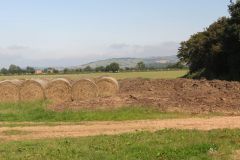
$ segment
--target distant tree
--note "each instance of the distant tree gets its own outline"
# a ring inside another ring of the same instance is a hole
[[[12,64],[9,66],[8,72],[11,74],[18,74],[22,73],[22,70],[19,66]]]
[[[47,67],[49,68],[46,68],[42,71],[45,73],[50,74],[55,73],[55,74],[60,72],[56,69],[52,67]]]
[[[106,72],[110,72],[111,70],[110,64],[109,66],[108,64],[105,68],[105,69]]]
[[[58,74],[59,72],[59,70],[54,68],[53,71],[54,74]]]
[[[127,71],[132,70],[128,67],[125,67],[126,72]]]
[[[104,72],[105,71],[105,67],[103,66],[98,66],[100,67],[96,67],[95,70],[97,72]]]
[[[120,69],[120,67],[118,63],[114,62],[110,64],[108,68],[109,68],[109,71],[116,72],[118,72]],[[106,68],[107,68],[107,67],[106,66]]]
[[[70,72],[70,70],[68,68],[64,68],[63,73],[66,74]]]
[[[27,66],[25,72],[30,74],[34,74],[35,73],[35,69],[32,67],[28,66],[28,68]]]
[[[48,73],[48,68],[44,68],[43,71],[44,73]]]
[[[5,75],[8,74],[8,70],[6,68],[2,68],[1,71],[1,73]]]
[[[91,72],[93,70],[90,66],[86,66],[83,70],[86,72]]]
[[[76,70],[75,68],[75,72],[80,73],[78,72],[82,72],[82,69],[81,68],[77,68]]]
[[[180,62],[176,62],[178,63],[168,65],[166,68],[171,69],[183,69],[188,67]]]
[[[139,62],[138,62],[136,67],[137,67],[138,70],[142,70],[146,69],[146,67],[143,61]]]

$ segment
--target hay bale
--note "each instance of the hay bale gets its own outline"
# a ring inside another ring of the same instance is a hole
[[[5,80],[1,82],[0,83],[0,102],[18,102],[19,100],[19,88],[22,82],[23,81],[17,80]]]
[[[97,86],[92,80],[88,79],[81,79],[77,81],[73,84],[72,90],[72,94],[73,100],[77,101],[82,100],[87,100],[95,98],[98,96],[98,90]]]
[[[107,97],[115,95],[119,90],[119,86],[117,80],[111,77],[103,77],[98,80],[96,82],[99,92],[99,96],[102,97]]]
[[[44,100],[45,98],[45,94],[44,89],[45,89],[47,85],[47,81],[39,79],[30,79],[32,80],[27,80],[22,83],[20,87],[20,100],[23,101],[29,101]]]
[[[62,78],[58,78],[56,79],[55,79],[50,82],[49,83],[45,91],[46,95],[46,98],[50,100],[55,104],[58,104],[64,102],[71,101],[72,99],[71,95],[71,91],[72,87],[70,82],[66,79]]]

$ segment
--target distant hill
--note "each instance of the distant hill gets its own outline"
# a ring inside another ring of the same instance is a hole
[[[106,66],[113,62],[115,62],[119,64],[121,68],[125,68],[127,67],[131,68],[136,67],[137,63],[142,61],[147,65],[145,66],[152,67],[156,67],[161,68],[165,67],[170,64],[172,64],[178,62],[178,58],[175,56],[166,56],[164,57],[158,57],[140,58],[115,58],[103,60],[92,62],[85,64],[73,67],[74,68],[84,68],[87,66],[91,66],[89,67],[95,68],[101,66]]]

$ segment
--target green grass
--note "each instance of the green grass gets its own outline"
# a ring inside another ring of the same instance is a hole
[[[0,122],[70,122],[93,121],[105,121],[112,120],[116,121],[127,120],[152,119],[158,119],[179,118],[190,117],[191,115],[183,113],[166,113],[162,112],[155,108],[151,107],[138,107],[134,106],[130,107],[125,107],[114,109],[95,109],[87,110],[89,109],[84,109],[77,111],[67,110],[62,112],[58,112],[47,109],[47,102],[29,102],[27,103],[17,103],[0,104]]]
[[[137,78],[141,77],[141,78],[166,79],[172,79],[176,78],[181,77],[186,74],[187,74],[188,70],[177,70],[175,71],[158,71],[140,72],[129,72],[111,73],[89,73],[73,74],[55,75],[28,75],[10,76],[0,76],[0,80],[8,79],[12,79],[39,78],[68,78],[72,79],[87,78],[92,78],[102,76],[106,76],[106,75],[114,77],[117,79],[133,78]]]
[[[147,132],[141,132],[110,136],[83,137],[81,138],[71,138],[46,140],[39,140],[15,142],[0,142],[0,160],[12,160],[16,159],[29,160],[56,160],[54,159],[63,160],[69,159],[74,160],[131,160],[213,160],[211,159],[220,160],[230,160],[235,150],[240,149],[240,130],[215,130],[206,132],[204,131],[199,131],[191,130],[193,131],[181,130],[164,130],[153,133]]]

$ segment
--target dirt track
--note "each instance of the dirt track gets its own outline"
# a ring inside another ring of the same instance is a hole
[[[240,128],[240,116],[236,117],[216,117],[208,119],[200,118],[179,119],[163,120],[148,120],[134,121],[112,122],[88,122],[78,125],[70,125],[48,126],[36,126],[14,127],[0,127],[0,140],[8,141],[17,140],[24,140],[37,139],[50,138],[71,137],[75,137],[92,136],[105,134],[106,135],[110,135],[131,132],[140,131],[144,130],[145,131],[153,131],[172,128],[175,129],[194,129],[203,130],[222,129],[227,128],[231,129]],[[21,134],[10,135],[5,132],[13,131]]]

